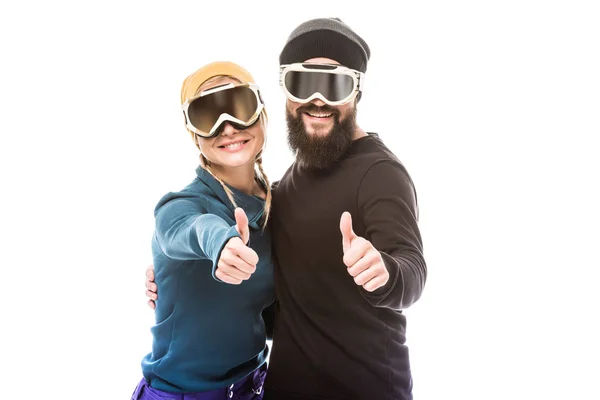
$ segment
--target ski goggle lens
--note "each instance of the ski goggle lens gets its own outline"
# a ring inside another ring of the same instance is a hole
[[[354,98],[361,89],[361,82],[364,78],[362,73],[339,65],[323,64],[305,64],[300,63],[296,64],[282,65],[280,71],[280,83],[287,97],[294,102],[307,103],[315,98],[319,98],[329,104],[334,106],[346,103]]]
[[[215,136],[222,124],[226,122],[230,122],[236,126],[247,127],[253,124],[258,118],[264,106],[257,87],[251,84],[236,86],[230,84],[220,88],[210,89],[202,93],[197,97],[184,104],[183,108],[187,123],[188,128],[197,134],[203,137],[208,137]]]
[[[299,99],[306,100],[315,93],[320,93],[328,100],[332,102],[338,102],[347,98],[353,94],[354,88],[354,81],[352,77],[347,75],[325,73],[321,72],[291,71],[285,75],[285,85],[287,90],[295,97]]]

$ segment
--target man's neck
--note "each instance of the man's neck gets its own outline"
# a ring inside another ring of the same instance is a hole
[[[357,126],[353,136],[353,140],[356,140],[366,136],[368,136],[368,135],[363,129],[358,126]]]

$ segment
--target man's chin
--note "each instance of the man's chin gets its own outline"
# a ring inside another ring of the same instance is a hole
[[[326,128],[318,127],[320,128],[310,129],[306,129],[306,132],[309,137],[325,137],[329,136],[331,132],[331,128]]]
[[[333,120],[331,124],[327,124],[315,123],[316,121],[307,122],[305,118],[294,117],[288,110],[286,113],[286,120],[288,127],[288,143],[291,149],[296,155],[296,160],[302,165],[311,169],[327,169],[341,159],[346,151],[352,145],[352,137],[355,130],[355,115],[340,122],[337,118]]]
[[[308,136],[315,137],[323,137],[328,136],[331,132],[333,128],[333,124],[304,124],[304,130]]]

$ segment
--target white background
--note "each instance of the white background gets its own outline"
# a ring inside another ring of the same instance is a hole
[[[217,60],[234,60],[252,72],[261,87],[270,115],[265,165],[272,180],[278,179],[293,159],[285,143],[284,97],[278,86],[278,55],[291,29],[308,18],[339,16],[369,43],[372,53],[357,122],[367,131],[376,131],[407,166],[417,187],[429,277],[422,299],[406,312],[416,399],[599,399],[599,368],[598,222],[598,135],[600,131],[600,15],[593,1],[405,1],[385,3],[373,0],[360,2],[215,2],[203,1],[3,2],[0,8],[1,259],[0,376],[1,398],[127,399],[141,376],[140,360],[150,350],[152,315],[144,300],[144,269],[151,261],[150,243],[155,202],[167,191],[180,189],[193,178],[198,154],[183,126],[178,94],[183,78],[203,64]]]

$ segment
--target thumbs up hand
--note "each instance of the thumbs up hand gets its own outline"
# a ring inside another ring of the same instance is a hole
[[[350,213],[344,212],[341,217],[340,224],[340,230],[342,234],[343,258],[343,262],[348,268],[348,273],[353,277],[356,284],[362,286],[366,291],[371,292],[385,285],[389,279],[389,273],[384,263],[380,253],[369,241],[355,234],[352,227],[352,219]]]
[[[248,224],[249,224],[247,216],[243,209],[239,207],[235,209],[234,214],[236,222],[236,229],[241,237],[241,238],[245,246],[249,242],[249,228]]]
[[[236,208],[235,212],[236,228],[241,238],[237,237],[231,238],[222,250],[216,269],[215,276],[225,283],[234,284],[240,284],[241,282],[250,278],[251,274],[255,272],[259,258],[256,252],[247,246],[250,235],[248,224],[248,219],[242,208]]]

